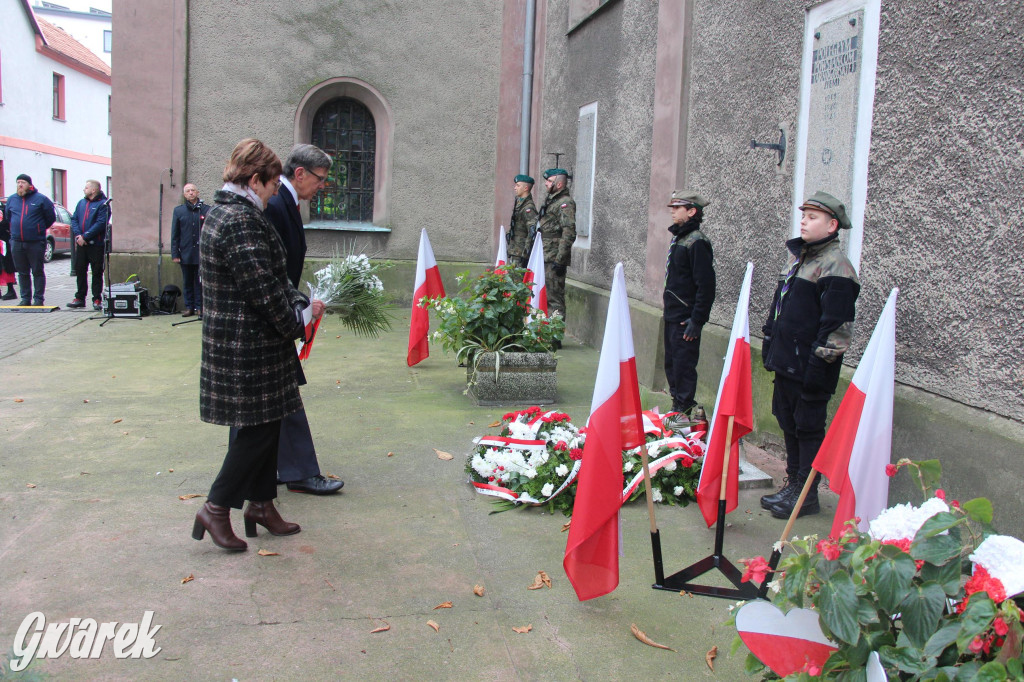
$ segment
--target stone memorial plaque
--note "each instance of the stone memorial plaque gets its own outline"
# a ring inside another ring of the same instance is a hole
[[[850,207],[854,177],[854,155],[860,99],[860,88],[863,39],[863,11],[856,11],[827,21],[812,29],[815,34],[813,46],[804,191],[805,195],[822,190],[834,195]]]

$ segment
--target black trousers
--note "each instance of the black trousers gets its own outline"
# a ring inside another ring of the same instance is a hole
[[[787,454],[787,474],[792,481],[797,478],[806,479],[812,472],[811,466],[824,438],[829,394],[804,392],[801,383],[775,376],[772,410],[784,435]]]
[[[200,278],[199,273],[201,267],[197,264],[190,264],[180,263],[183,277],[183,296],[185,309],[198,310],[202,310],[202,299]]]
[[[277,460],[277,479],[283,482],[299,481],[321,474],[307,417],[304,408],[285,417],[281,421]],[[228,442],[233,442],[237,436],[238,430],[232,426]]]
[[[77,288],[75,298],[85,301],[87,285],[87,267],[91,268],[92,274],[91,287],[92,299],[96,301],[102,299],[103,287],[104,257],[104,243],[95,244],[87,244],[83,246],[78,246],[75,250],[75,269],[77,280]]]
[[[664,337],[665,355],[664,362],[666,377],[674,405],[685,408],[694,403],[698,377],[696,369],[699,360],[700,338],[688,342],[684,337],[686,324],[664,320]]]
[[[213,504],[240,509],[245,500],[263,502],[275,499],[277,495],[276,477],[278,444],[282,420],[275,420],[264,424],[238,428],[235,432],[235,437],[231,440],[221,469],[211,487],[208,498]]]

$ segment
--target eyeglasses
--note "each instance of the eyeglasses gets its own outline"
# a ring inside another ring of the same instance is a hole
[[[311,170],[307,168],[305,170],[312,175],[317,178],[320,183],[326,183],[327,178],[326,174],[322,176]]]

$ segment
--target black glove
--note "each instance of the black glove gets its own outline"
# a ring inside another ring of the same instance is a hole
[[[552,265],[552,272],[560,277],[565,275],[567,271],[567,266],[562,264],[556,263]]]
[[[524,268],[528,268],[528,257],[524,256],[519,259],[519,267]]]
[[[691,319],[686,321],[686,327],[684,331],[684,336],[694,339],[699,339],[700,337],[702,326]]]
[[[762,361],[762,365],[766,367],[771,341],[771,335],[765,335],[763,339],[761,353]]]

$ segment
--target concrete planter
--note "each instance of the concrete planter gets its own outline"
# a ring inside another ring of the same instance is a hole
[[[480,354],[467,369],[468,394],[475,405],[543,405],[555,403],[557,391],[556,359],[552,353],[501,352],[497,381],[495,377],[495,353],[489,352]]]

